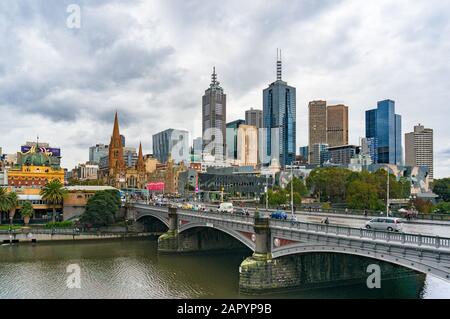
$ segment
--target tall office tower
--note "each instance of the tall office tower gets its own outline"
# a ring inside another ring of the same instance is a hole
[[[231,159],[232,160],[237,160],[238,138],[238,129],[240,126],[245,124],[245,120],[239,119],[234,121],[233,121],[226,124],[226,129],[227,151],[227,158]]]
[[[212,80],[209,88],[205,92],[202,98],[202,123],[203,145],[203,152],[208,154],[214,156],[214,161],[223,161],[226,157],[226,95],[224,93],[219,81],[217,81],[217,75],[214,67],[213,69]]]
[[[89,162],[99,164],[101,158],[108,155],[108,145],[102,144],[97,144],[94,146],[89,147]]]
[[[344,105],[340,104],[338,105],[333,105],[327,106],[327,114],[326,118],[327,132],[327,143],[330,147],[334,147],[339,146],[348,145],[348,107]]]
[[[245,166],[256,166],[258,163],[258,130],[256,126],[250,125],[240,124],[237,130],[237,161],[238,165]]]
[[[425,128],[421,124],[414,126],[414,131],[409,133],[405,133],[405,162],[407,166],[427,166],[429,171],[429,176],[432,181],[433,177],[434,170],[433,155],[433,130],[429,128]]]
[[[262,127],[263,127],[263,112],[262,110],[258,110],[251,108],[250,110],[246,110],[245,115],[245,121],[247,125],[257,126],[255,127],[258,129]]]
[[[308,108],[309,116],[309,142],[308,147],[309,153],[308,160],[311,165],[312,163],[312,158],[316,157],[313,153],[316,148],[313,147],[314,144],[323,144],[327,143],[327,105],[326,101],[318,100],[309,102]]]
[[[153,145],[153,156],[161,163],[167,163],[170,155],[176,165],[177,164],[183,161],[186,165],[188,163],[190,158],[189,153],[189,132],[185,130],[174,129],[170,128],[153,135],[152,137]]]
[[[286,82],[282,81],[282,73],[281,50],[279,56],[277,53],[277,80],[269,85],[263,92],[263,124],[266,131],[266,155],[272,158],[278,157],[279,164],[282,166],[290,165],[295,160],[296,148],[296,90],[293,86],[288,86]]]
[[[377,161],[373,163],[380,163],[402,165],[402,154],[401,131],[401,116],[395,113],[395,102],[391,100],[384,100],[377,103],[377,107],[378,108],[366,111],[366,138],[374,138],[377,146]]]

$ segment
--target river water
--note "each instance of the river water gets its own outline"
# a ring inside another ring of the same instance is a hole
[[[249,298],[238,293],[239,264],[249,255],[251,251],[245,252],[209,255],[172,256],[162,256],[157,254],[157,242],[153,240],[112,240],[108,241],[41,243],[34,245],[0,245],[0,298]],[[260,296],[257,298],[450,298],[450,284],[430,276],[424,280],[418,277],[411,277],[388,282],[382,282],[381,289],[368,289],[366,285],[290,292]],[[68,275],[67,266],[76,263],[80,268],[80,288],[68,288],[67,283]]]

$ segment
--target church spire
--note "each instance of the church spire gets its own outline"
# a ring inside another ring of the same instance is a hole
[[[138,171],[144,171],[145,169],[145,165],[143,155],[142,149],[142,145],[140,141],[139,147],[138,158],[137,160],[136,167]]]
[[[122,146],[119,128],[118,115],[117,110],[115,113],[114,125],[112,139],[114,141],[119,141],[120,143],[121,144],[116,146],[118,147],[122,147]]]

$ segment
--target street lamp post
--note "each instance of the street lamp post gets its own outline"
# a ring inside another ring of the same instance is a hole
[[[390,188],[389,179],[389,169],[390,168],[386,167],[387,177],[387,189],[386,198],[387,196],[386,201],[386,217],[390,216],[389,215],[389,192]]]
[[[266,175],[266,186],[265,190],[266,196],[266,212],[268,212],[268,175]]]
[[[293,219],[294,217],[293,200],[293,165],[291,161],[291,213]]]

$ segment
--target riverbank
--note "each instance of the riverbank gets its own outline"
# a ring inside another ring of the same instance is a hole
[[[161,233],[149,232],[127,232],[107,233],[103,232],[91,233],[36,233],[30,232],[27,233],[0,234],[0,243],[5,244],[33,244],[41,242],[48,242],[69,241],[73,242],[80,241],[114,239],[139,238],[147,238],[158,237]]]

